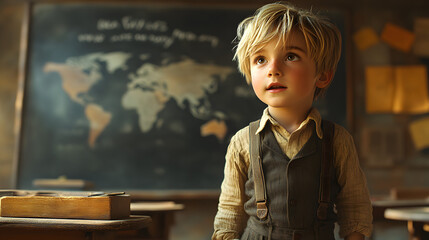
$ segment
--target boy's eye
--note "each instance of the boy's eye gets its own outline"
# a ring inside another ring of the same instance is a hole
[[[298,56],[295,54],[289,54],[286,56],[286,60],[289,61],[296,61],[300,59],[299,56]]]
[[[263,57],[257,57],[254,59],[254,63],[257,64],[264,64],[266,61],[267,60]]]

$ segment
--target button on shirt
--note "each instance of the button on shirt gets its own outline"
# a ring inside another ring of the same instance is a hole
[[[340,226],[340,237],[344,237],[353,232],[357,232],[369,237],[372,231],[372,209],[364,173],[361,169],[352,136],[342,127],[335,123],[334,147],[334,163],[337,179],[341,189],[335,202],[338,216],[338,222]],[[249,165],[249,128],[245,127],[236,133],[232,138],[226,154],[226,162],[224,172],[224,179],[221,188],[221,194],[219,200],[218,211],[214,223],[215,232],[211,238],[215,240],[238,239],[244,230],[248,217],[244,210],[244,203],[249,199],[245,194],[245,184],[247,180]],[[287,156],[292,159],[309,139],[315,128],[318,138],[323,139],[320,113],[313,107],[308,116],[293,133],[289,133],[270,116],[267,108],[263,112],[257,134],[269,123],[272,131],[279,145]]]

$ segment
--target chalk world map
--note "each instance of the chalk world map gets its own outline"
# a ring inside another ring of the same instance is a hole
[[[144,4],[98,4],[94,3],[68,4],[43,3],[32,6],[28,47],[28,62],[23,103],[22,141],[20,145],[19,188],[32,189],[34,179],[46,178],[55,179],[62,176],[72,179],[82,179],[93,182],[97,189],[122,190],[126,189],[169,190],[184,190],[219,189],[223,177],[226,151],[232,136],[251,121],[258,119],[266,106],[260,102],[237,69],[237,64],[233,60],[237,24],[254,10],[245,9]]]
[[[44,65],[44,73],[57,72],[61,77],[62,89],[72,101],[81,105],[89,124],[88,145],[92,148],[96,147],[97,140],[110,123],[114,113],[107,110],[90,95],[90,91],[93,86],[103,81],[103,73],[110,74],[122,71],[126,79],[116,79],[127,84],[127,90],[122,94],[121,105],[125,110],[137,111],[140,131],[144,133],[162,125],[165,120],[158,117],[158,113],[166,108],[165,103],[172,99],[184,112],[189,110],[194,118],[208,120],[200,128],[201,137],[212,135],[216,136],[220,141],[224,140],[228,129],[224,120],[225,114],[219,111],[213,111],[208,95],[218,90],[218,81],[223,81],[236,70],[229,67],[198,63],[191,59],[187,58],[177,62],[169,62],[167,58],[162,66],[149,63],[143,63],[136,69],[129,69],[127,61],[132,57],[132,53],[122,52],[98,52],[75,57],[70,57],[63,63],[49,62]],[[144,60],[151,57],[143,54],[140,59]],[[178,133],[183,130],[177,129]]]
[[[128,189],[158,191],[169,190],[219,190],[222,181],[225,163],[225,156],[231,137],[239,130],[260,117],[266,105],[260,101],[237,69],[237,64],[233,60],[236,42],[235,37],[238,24],[253,13],[255,9],[203,5],[137,4],[121,3],[115,4],[93,3],[60,4],[56,3],[36,3],[31,5],[29,24],[27,60],[23,95],[17,187],[23,189],[34,189],[33,180],[43,178],[55,179],[61,176],[93,182],[97,189],[124,191]],[[318,108],[323,116],[333,116],[332,120],[338,123],[344,122],[345,110],[345,73],[338,70],[325,102]]]

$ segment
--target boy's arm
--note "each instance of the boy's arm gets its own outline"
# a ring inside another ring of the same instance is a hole
[[[354,232],[345,237],[345,240],[364,240],[364,235],[363,235],[359,233]]]
[[[242,142],[240,138],[240,134],[237,133],[231,140],[226,156],[226,162],[224,172],[224,179],[221,188],[221,194],[219,200],[218,211],[215,218],[214,225],[214,233],[211,240],[239,239],[246,225],[247,219],[247,215],[244,211],[244,202],[246,201],[245,190],[245,183],[247,179],[248,161],[245,161],[241,150]]]
[[[350,237],[348,239],[354,239],[352,233],[359,233],[368,237],[371,235],[372,229],[372,207],[366,183],[365,175],[360,167],[356,150],[352,136],[343,128],[336,124],[334,140],[334,150],[335,162],[334,160],[338,182],[341,188],[336,200],[336,206],[338,214],[338,222],[340,226],[340,237]]]

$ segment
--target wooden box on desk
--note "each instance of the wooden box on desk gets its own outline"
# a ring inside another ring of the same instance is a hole
[[[112,219],[122,219],[130,217],[130,199],[129,195],[122,195],[120,196],[99,196],[93,197],[71,196],[57,197],[59,196],[8,196],[0,198],[0,217],[27,217],[50,218],[83,219],[105,220]]]

